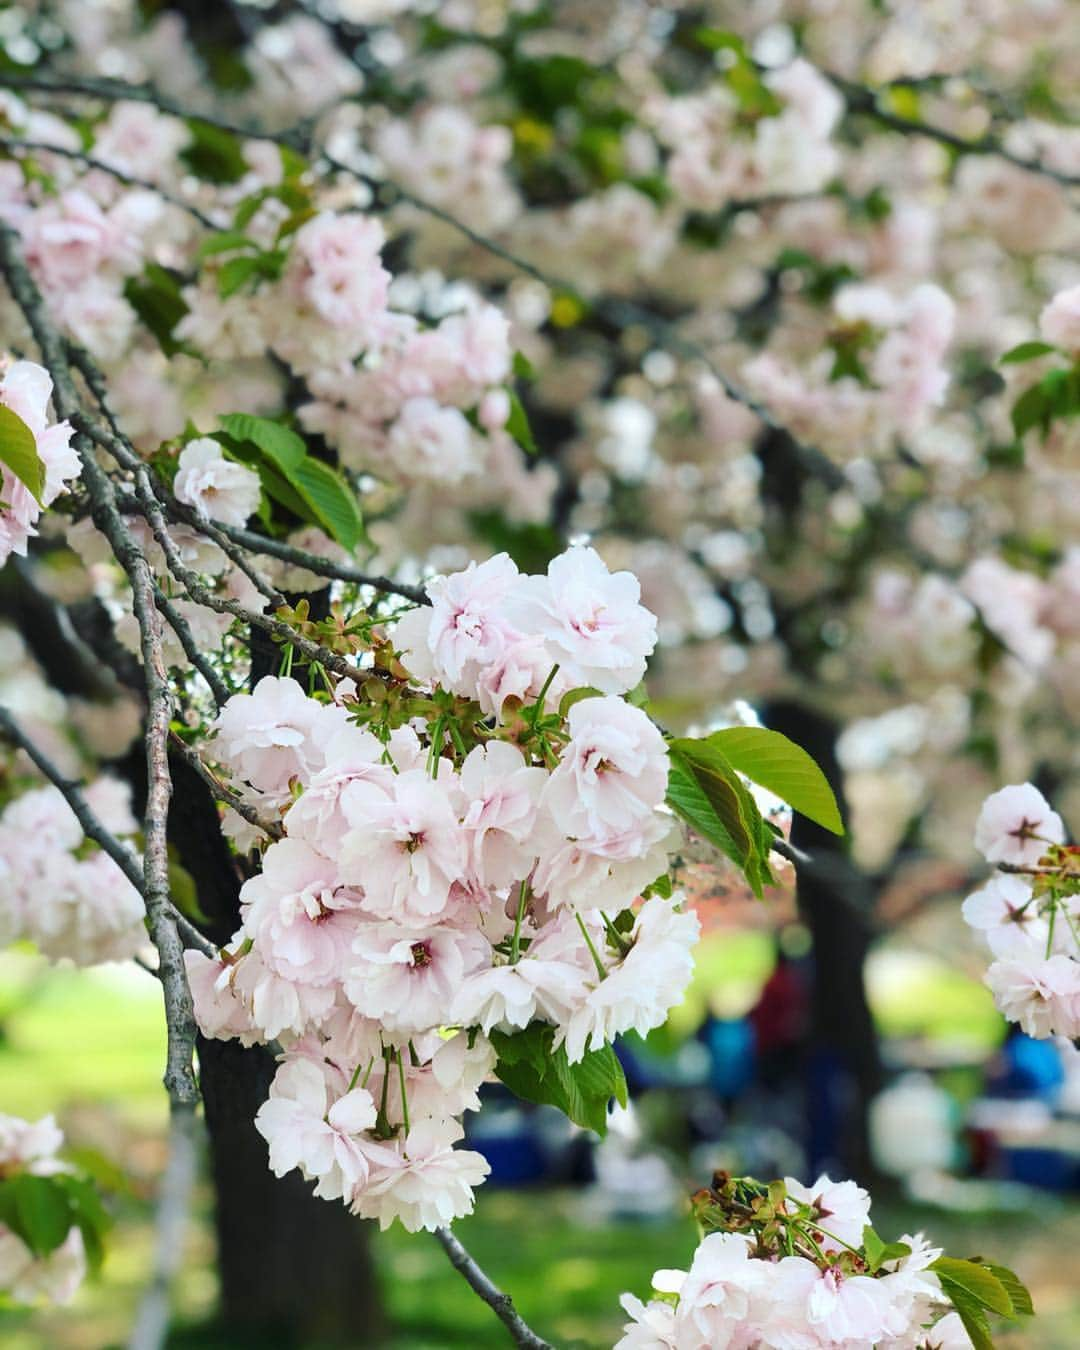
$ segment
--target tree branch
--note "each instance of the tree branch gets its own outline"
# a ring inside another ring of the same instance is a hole
[[[186,744],[175,732],[170,732],[170,743],[203,782],[214,799],[228,806],[249,823],[275,841],[284,836],[284,828],[280,823],[265,818],[236,792],[217,778],[194,749]]]
[[[168,1031],[165,1081],[172,1111],[193,1111],[199,1095],[192,1064],[196,1027],[179,933],[169,892],[166,828],[171,787],[166,746],[172,707],[161,643],[161,617],[156,610],[153,573],[120,514],[111,482],[95,458],[91,442],[79,431],[73,437],[96,524],[108,538],[112,551],[129,577],[140,634],[147,705],[145,738],[148,786],[144,824],[143,895],[151,939],[158,953]],[[53,401],[60,418],[78,417],[80,402],[62,337],[50,321],[42,297],[22,257],[16,230],[0,221],[0,265],[14,299],[24,315],[54,382]]]
[[[552,1346],[533,1331],[518,1314],[509,1295],[501,1291],[490,1279],[448,1227],[435,1228],[435,1234],[455,1270],[459,1272],[473,1290],[494,1312],[507,1329],[515,1344],[523,1350],[553,1350]]]

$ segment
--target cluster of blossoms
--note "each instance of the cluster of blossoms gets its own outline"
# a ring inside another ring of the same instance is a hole
[[[797,434],[842,459],[854,453],[886,453],[900,437],[906,440],[925,426],[930,412],[942,402],[951,376],[944,361],[953,336],[955,307],[948,295],[938,286],[925,283],[898,299],[882,286],[867,284],[844,286],[834,297],[833,312],[837,326],[831,337],[831,346],[816,346],[802,370],[785,353],[768,350],[746,362],[743,373],[750,387]]]
[[[25,938],[52,960],[68,959],[82,966],[129,958],[146,945],[143,901],[115,861],[88,841],[76,817],[58,789],[50,785],[26,791],[10,802],[0,815],[0,946]],[[138,828],[131,811],[129,785],[111,777],[100,777],[85,789],[86,802],[108,831],[130,846]]]
[[[641,604],[633,576],[609,572],[593,550],[576,546],[554,560],[545,576],[523,576],[505,554],[428,584],[429,605],[405,613],[388,636],[372,632],[374,664],[321,702],[290,678],[265,677],[251,694],[233,696],[218,716],[212,752],[263,814],[281,818],[285,836],[265,849],[260,872],[241,889],[243,927],[217,959],[186,953],[197,1013],[204,1035],[279,1043],[285,1048],[271,1095],[256,1117],[277,1174],[299,1167],[324,1198],[344,1200],[357,1213],[414,1229],[442,1224],[472,1208],[472,1189],[488,1172],[480,1155],[453,1148],[464,1132],[456,1117],[478,1106],[477,1089],[496,1065],[495,1036],[511,1036],[537,1023],[550,1029],[551,1047],[571,1067],[631,1028],[642,1034],[661,1024],[689,981],[698,919],[659,893],[639,900],[665,874],[672,817],[663,810],[669,763],[664,739],[643,711],[624,697],[639,684],[655,640],[655,619]]]
[[[968,1350],[972,1343],[932,1267],[942,1253],[919,1234],[887,1245],[869,1228],[870,1196],[852,1181],[834,1182],[824,1175],[809,1188],[790,1178],[768,1186],[718,1173],[711,1188],[695,1196],[696,1213],[707,1234],[698,1246],[689,1270],[659,1270],[652,1279],[657,1296],[645,1304],[631,1294],[623,1295],[622,1305],[631,1318],[615,1350],[713,1350],[717,1347],[774,1350]]]
[[[0,1218],[0,1292],[18,1303],[32,1304],[43,1300],[64,1304],[72,1299],[86,1274],[87,1266],[83,1237],[79,1227],[73,1224],[60,1242],[45,1254],[36,1254],[21,1235]],[[0,1188],[22,1177],[45,1178],[64,1174],[67,1168],[57,1155],[63,1144],[63,1135],[50,1114],[33,1123],[14,1116],[0,1114]]]
[[[968,924],[982,933],[994,958],[985,976],[1000,1012],[1031,1037],[1080,1037],[1080,942],[1077,925],[1080,920],[1080,850],[1066,843],[1064,822],[1035,787],[1028,783],[1003,788],[986,799],[976,824],[975,843],[987,861],[1003,869],[963,903],[963,916]]]
[[[840,154],[829,140],[844,107],[838,92],[807,61],[799,59],[766,75],[762,83],[777,105],[755,120],[747,133],[741,135],[744,107],[736,93],[718,81],[702,93],[674,98],[654,97],[646,111],[662,143],[671,149],[666,178],[685,204],[700,211],[714,211],[733,201],[776,195],[813,193],[824,189],[840,167]]]
[[[19,419],[32,436],[36,454],[42,470],[40,490],[36,493],[0,458],[0,565],[14,553],[25,557],[29,539],[37,533],[35,526],[43,508],[49,506],[65,489],[65,485],[78,476],[80,469],[78,455],[70,443],[73,431],[67,421],[49,424],[48,408],[53,386],[52,379],[44,368],[30,361],[18,360],[6,366],[0,360],[0,406]]]

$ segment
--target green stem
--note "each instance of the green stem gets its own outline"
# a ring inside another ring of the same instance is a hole
[[[575,910],[575,918],[594,962],[600,980],[606,979],[608,973],[598,953],[579,912]]]
[[[404,1065],[400,1047],[396,1051],[402,1106],[403,1121],[406,1137],[408,1136],[410,1129]]]
[[[520,957],[520,936],[528,895],[528,880],[523,880],[520,885],[519,900],[512,938],[510,960],[511,964],[516,964]]]

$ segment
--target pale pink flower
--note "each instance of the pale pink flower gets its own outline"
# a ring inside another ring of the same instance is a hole
[[[994,793],[984,802],[975,826],[975,846],[989,862],[1026,866],[1034,866],[1050,844],[1062,844],[1065,839],[1065,828],[1060,816],[1052,810],[1043,795],[1030,783],[1007,786]]]
[[[294,679],[265,676],[258,682],[252,694],[234,694],[221,710],[212,728],[216,730],[215,753],[220,761],[261,791],[277,794],[287,789],[292,778],[305,781],[320,765],[310,739],[321,705],[307,695]]]
[[[986,973],[985,982],[992,991],[997,1007],[1008,1020],[1016,1022],[1027,1035],[1041,1040],[1059,1034],[1071,1038],[1080,1035],[1080,963],[1069,956],[1056,954],[1046,958],[1008,959],[994,962]]]
[[[255,1126],[269,1145],[271,1169],[278,1178],[298,1167],[308,1180],[319,1180],[315,1193],[325,1199],[349,1198],[355,1187],[366,1185],[373,1165],[390,1165],[394,1151],[365,1134],[375,1125],[377,1110],[370,1093],[358,1087],[332,1101],[323,1071],[307,1057],[287,1059],[277,1071],[268,1099],[255,1116]]]
[[[388,1030],[410,1033],[439,1026],[446,1020],[453,996],[465,980],[489,956],[490,948],[479,931],[446,927],[423,930],[408,930],[387,922],[362,925],[354,934],[351,960],[344,983],[345,994],[361,1014],[379,1020]]]
[[[732,1342],[738,1330],[750,1320],[752,1300],[767,1283],[771,1271],[765,1263],[751,1259],[750,1241],[742,1234],[714,1233],[705,1237],[697,1248],[690,1269],[679,1283],[679,1303],[676,1319],[680,1344],[701,1344],[721,1350]]]
[[[571,708],[567,720],[570,742],[563,750],[560,762],[544,788],[543,801],[563,835],[579,840],[622,835],[649,818],[665,797],[668,773],[668,756],[663,736],[643,711],[615,696],[582,699]]]
[[[641,1037],[663,1023],[672,1006],[681,1001],[693,972],[692,950],[700,933],[699,919],[692,911],[680,912],[671,901],[655,896],[644,903],[629,937],[633,945],[620,964],[609,970],[605,979],[597,979],[582,1003],[575,1010],[565,1030],[566,1053],[571,1064],[580,1060],[588,1048],[595,1050],[632,1027]]]
[[[385,241],[385,234],[379,220],[354,213],[344,215],[322,212],[299,228],[294,238],[288,277],[305,301],[329,324],[353,332],[360,347],[378,339],[387,307],[390,276],[382,265],[380,254]]]
[[[791,1327],[817,1337],[817,1344],[871,1347],[885,1334],[890,1306],[889,1294],[882,1281],[860,1275],[846,1275],[835,1265],[823,1270],[805,1257],[791,1256],[782,1259],[772,1270],[773,1296],[780,1318],[788,1321]]]
[[[456,408],[443,406],[430,397],[414,397],[406,400],[388,433],[387,450],[391,466],[396,473],[407,480],[427,480],[438,483],[456,484],[481,468],[476,435],[465,416]]]
[[[644,676],[647,658],[656,644],[656,618],[639,603],[640,585],[630,572],[611,573],[593,548],[577,545],[557,557],[549,564],[547,575],[523,578],[509,607],[509,617],[520,631],[540,635],[567,677],[576,685],[597,687],[602,693],[619,694],[634,688]]]
[[[188,442],[180,454],[178,471],[173,486],[177,499],[193,507],[202,515],[229,525],[242,526],[258,510],[262,487],[258,474],[243,465],[225,458],[220,443],[208,436]]]
[[[1072,353],[1080,352],[1080,284],[1059,292],[1044,308],[1039,317],[1040,332],[1045,341]]]
[[[528,767],[524,757],[517,747],[502,741],[493,741],[485,746],[477,746],[467,756],[461,768],[460,787],[468,803],[462,822],[471,874],[481,885],[491,888],[504,887],[527,876],[536,857],[537,847],[533,839],[540,796],[548,777],[545,769]]]
[[[871,1201],[868,1193],[852,1181],[834,1182],[824,1173],[809,1188],[791,1177],[784,1178],[789,1198],[812,1207],[811,1222],[821,1227],[815,1236],[824,1250],[840,1252],[847,1245],[857,1247],[862,1246],[863,1232],[868,1223]]]
[[[427,1119],[414,1124],[405,1140],[398,1142],[397,1164],[381,1167],[366,1189],[355,1195],[354,1211],[364,1217],[377,1218],[383,1231],[397,1218],[409,1232],[441,1227],[472,1212],[474,1203],[473,1188],[484,1180],[490,1171],[489,1164],[480,1154],[452,1147],[463,1137],[463,1131],[456,1121]]]

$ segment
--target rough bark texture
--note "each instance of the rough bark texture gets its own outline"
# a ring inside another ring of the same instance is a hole
[[[221,1289],[221,1320],[230,1346],[258,1345],[283,1350],[293,1346],[375,1346],[383,1341],[384,1328],[369,1240],[369,1225],[350,1215],[344,1206],[313,1198],[311,1187],[294,1172],[279,1180],[268,1170],[265,1144],[251,1123],[266,1095],[275,1069],[271,1055],[262,1047],[242,1048],[238,1043],[199,1040],[198,1047],[202,1087],[211,1145],[211,1168],[215,1191]]]

